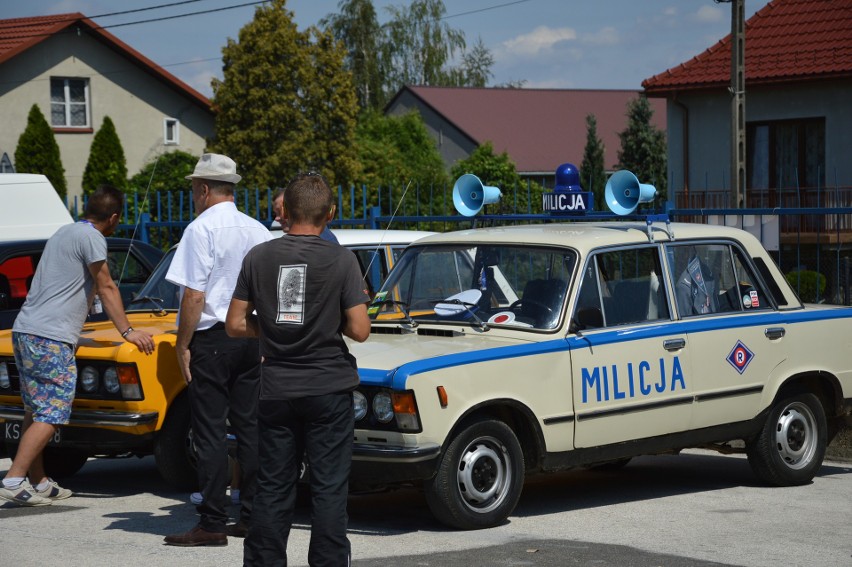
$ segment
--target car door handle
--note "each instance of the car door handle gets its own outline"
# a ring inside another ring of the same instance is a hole
[[[684,338],[678,338],[676,339],[668,339],[664,341],[663,346],[665,350],[670,351],[675,351],[685,348],[686,342]]]
[[[767,338],[771,340],[782,338],[786,332],[784,328],[780,327],[774,327],[765,329],[764,333]]]

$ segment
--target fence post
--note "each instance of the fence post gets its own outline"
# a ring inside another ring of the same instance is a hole
[[[138,225],[138,230],[140,237],[140,239],[143,243],[150,244],[149,228],[150,216],[149,212],[141,212],[138,217],[139,220]]]
[[[379,229],[377,220],[381,215],[381,208],[378,206],[374,206],[369,209],[368,217],[369,225],[371,229]]]

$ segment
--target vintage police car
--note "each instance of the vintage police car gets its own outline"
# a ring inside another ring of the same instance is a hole
[[[422,482],[430,509],[442,523],[467,530],[500,524],[513,512],[527,475],[581,466],[625,463],[634,456],[698,447],[745,452],[756,475],[771,486],[807,484],[818,472],[827,446],[852,409],[852,308],[802,305],[767,252],[752,235],[736,229],[695,224],[627,222],[595,223],[579,222],[460,231],[429,237],[410,245],[368,309],[373,321],[370,340],[352,346],[362,381],[355,395],[356,425],[352,480],[359,487]]]
[[[61,477],[76,473],[91,456],[145,455],[154,453],[160,474],[177,488],[192,489],[196,483],[191,437],[189,407],[184,380],[178,368],[174,347],[176,336],[176,316],[179,305],[178,288],[164,279],[175,250],[171,250],[159,263],[144,286],[127,305],[128,318],[133,327],[147,331],[154,335],[156,350],[152,356],[143,355],[134,345],[123,341],[110,321],[84,325],[77,351],[78,381],[70,424],[59,429],[45,452],[45,464],[50,476]],[[335,230],[338,240],[357,255],[369,287],[376,289],[408,243],[431,233],[420,231],[387,231]],[[20,394],[20,380],[13,356],[9,330],[0,333],[0,422],[5,442],[13,454],[20,438],[23,409]]]

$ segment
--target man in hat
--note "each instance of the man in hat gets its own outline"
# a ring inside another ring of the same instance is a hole
[[[260,366],[259,346],[256,339],[228,337],[223,326],[244,256],[255,246],[272,238],[269,231],[259,222],[238,211],[234,201],[234,186],[241,180],[233,160],[224,155],[204,153],[190,176],[193,202],[199,216],[187,226],[165,279],[179,286],[181,295],[176,343],[175,347],[179,366],[187,384],[202,503],[197,506],[200,522],[187,533],[166,536],[165,541],[168,545],[185,546],[227,545],[227,535],[244,537],[250,519],[257,472],[257,407]],[[238,440],[237,457],[241,473],[241,507],[239,522],[228,526],[226,487],[229,479],[226,440],[226,418],[230,421]]]

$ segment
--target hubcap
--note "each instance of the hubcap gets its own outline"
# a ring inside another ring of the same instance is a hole
[[[776,427],[775,440],[778,453],[781,459],[792,469],[801,469],[810,464],[816,451],[817,443],[816,437],[817,433],[816,421],[810,409],[806,405],[799,402],[795,402],[786,407],[779,417]]]
[[[510,459],[507,451],[497,439],[490,437],[476,439],[467,447],[459,463],[457,474],[458,485],[462,498],[470,508],[479,513],[487,512],[499,506],[505,498],[508,486],[511,481]]]

